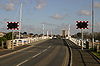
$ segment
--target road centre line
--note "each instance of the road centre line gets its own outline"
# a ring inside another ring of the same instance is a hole
[[[41,52],[31,57],[30,57],[26,60],[16,65],[16,66],[20,66],[21,65],[34,58],[38,56],[49,49],[51,46],[49,46],[49,47],[45,49]]]
[[[19,66],[28,61],[29,60],[26,60],[22,62],[15,66]]]

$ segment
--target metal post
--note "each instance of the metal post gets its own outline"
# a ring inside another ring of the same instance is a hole
[[[94,0],[92,0],[92,9],[91,7],[92,13],[92,50],[94,47]]]
[[[68,31],[68,39],[70,36],[70,26],[69,24]]]
[[[83,49],[83,29],[81,29],[82,41],[82,51]]]
[[[44,23],[43,25],[43,39],[44,37]]]
[[[4,47],[4,41],[2,41],[2,50]]]
[[[11,46],[13,50],[14,48],[13,42],[14,36],[13,38],[14,34],[13,36],[14,32],[12,29],[12,42]]]
[[[52,36],[52,24],[51,26],[51,38]]]
[[[48,29],[47,31],[47,38],[48,36]]]
[[[20,38],[21,27],[22,17],[22,4],[21,2],[20,11],[20,21],[19,25],[20,23],[19,32],[19,40]]]

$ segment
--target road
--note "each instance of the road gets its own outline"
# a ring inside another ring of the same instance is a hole
[[[59,39],[52,39],[48,40],[44,42],[38,44],[34,46],[22,51],[8,56],[1,58],[0,59],[0,66],[67,66],[68,64],[69,56],[69,52],[67,46],[64,45],[63,40]]]

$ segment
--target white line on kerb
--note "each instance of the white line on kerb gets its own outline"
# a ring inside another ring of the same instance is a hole
[[[38,56],[44,52],[47,51],[48,48],[50,48],[51,47],[50,45],[47,49],[44,49],[43,51],[31,57],[30,57],[26,60],[16,65],[17,66],[19,66],[25,63],[31,59],[32,59]]]

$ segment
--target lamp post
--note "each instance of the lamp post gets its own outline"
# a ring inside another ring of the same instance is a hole
[[[21,2],[20,9],[20,20],[19,18],[20,22],[19,33],[19,40],[20,38],[21,27],[22,17],[22,4]]]
[[[92,9],[91,7],[92,17],[91,15],[92,23],[92,50],[94,47],[94,0],[92,0],[92,5],[91,3]]]
[[[42,29],[43,35],[43,40],[44,38],[44,24],[42,24],[42,27],[43,31]]]

